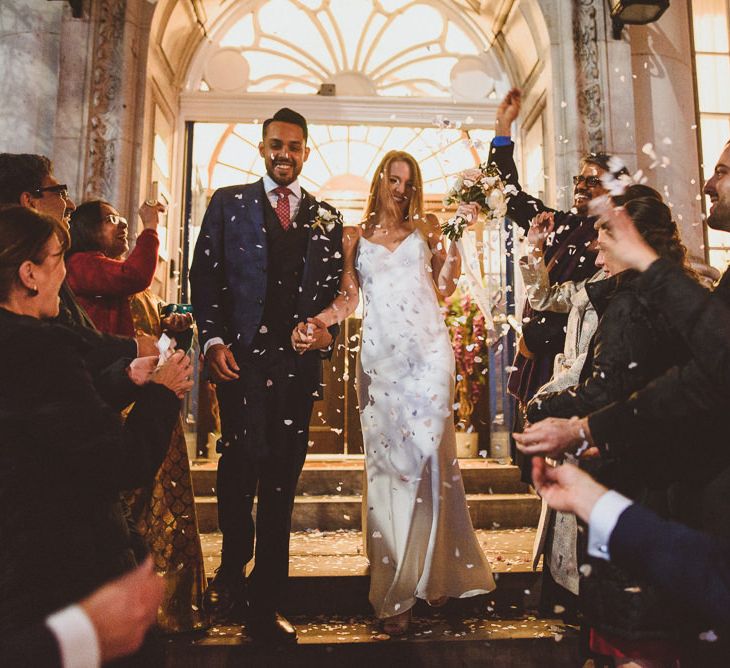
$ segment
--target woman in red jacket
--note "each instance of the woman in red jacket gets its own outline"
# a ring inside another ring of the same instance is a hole
[[[68,283],[98,329],[106,333],[129,336],[134,336],[134,329],[129,302],[131,296],[145,290],[151,285],[157,265],[159,242],[157,231],[159,216],[165,209],[163,205],[158,203],[152,206],[145,203],[138,210],[144,228],[138,236],[134,248],[125,260],[119,259],[129,250],[128,239],[128,223],[111,204],[100,200],[93,200],[81,204],[72,214],[70,223],[72,243],[66,257]]]

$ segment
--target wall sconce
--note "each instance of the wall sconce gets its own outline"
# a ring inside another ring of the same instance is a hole
[[[669,6],[669,0],[609,0],[609,5],[613,28],[613,39],[620,39],[622,30],[625,25],[644,25],[655,21],[659,19]]]

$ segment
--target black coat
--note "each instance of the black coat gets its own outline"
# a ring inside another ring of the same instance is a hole
[[[54,634],[44,622],[39,622],[20,629],[5,633],[0,635],[0,665],[16,668],[63,668],[59,644]]]
[[[166,452],[179,409],[179,400],[160,384],[151,383],[141,389],[137,402],[123,425],[118,412],[102,401],[83,362],[89,346],[77,330],[0,310],[0,508],[0,564],[0,632],[22,628],[89,594],[95,588],[133,566],[128,530],[120,509],[118,492],[150,483]]]
[[[636,441],[653,442],[667,477],[680,483],[673,488],[682,512],[678,519],[730,540],[730,450],[727,443],[730,430],[730,271],[726,271],[714,292],[708,291],[666,260],[657,260],[638,280],[637,285],[652,308],[664,314],[684,338],[692,356],[688,361],[678,363],[625,400],[618,401],[590,415],[589,424],[593,439],[603,452],[614,450],[622,443]]]
[[[59,292],[60,302],[59,316],[53,322],[75,329],[86,341],[85,363],[94,381],[97,390],[105,401],[121,410],[133,402],[136,396],[136,387],[129,379],[125,371],[131,360],[137,356],[137,345],[135,339],[112,335],[99,332],[85,311],[78,303],[70,287],[64,281]]]
[[[688,359],[689,354],[685,342],[661,313],[650,307],[637,285],[639,275],[631,270],[605,280],[587,285],[586,289],[599,317],[599,324],[590,346],[579,386],[535,398],[528,407],[528,419],[534,422],[550,417],[584,416],[615,401],[626,398],[679,361]],[[581,579],[580,592],[581,606],[590,624],[601,631],[633,639],[666,637],[684,621],[681,608],[669,597],[615,565],[591,558],[583,551],[582,560],[591,567],[590,575]],[[628,439],[604,451],[600,459],[585,465],[601,482],[654,509],[665,516],[672,514],[670,487],[664,474],[665,460],[658,458],[653,442]]]
[[[598,326],[589,347],[578,385],[561,391],[542,394],[528,405],[527,418],[533,423],[549,417],[569,418],[575,416],[582,417],[619,400],[626,398],[678,362],[688,359],[689,354],[685,342],[666,317],[648,304],[646,298],[637,287],[638,273],[627,271],[604,280],[586,284],[586,290],[599,318]]]

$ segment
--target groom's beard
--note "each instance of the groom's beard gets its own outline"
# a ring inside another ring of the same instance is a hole
[[[297,166],[294,162],[287,160],[275,160],[272,164],[269,175],[279,186],[287,186],[296,180],[298,176]],[[277,170],[277,167],[284,167],[289,169]]]

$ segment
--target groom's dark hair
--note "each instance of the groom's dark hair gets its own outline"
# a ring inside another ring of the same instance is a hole
[[[265,138],[267,129],[270,123],[275,121],[289,123],[298,126],[302,129],[305,142],[306,143],[308,136],[308,131],[306,119],[299,113],[289,108],[281,108],[275,113],[273,117],[264,121],[262,131],[262,138]]]

